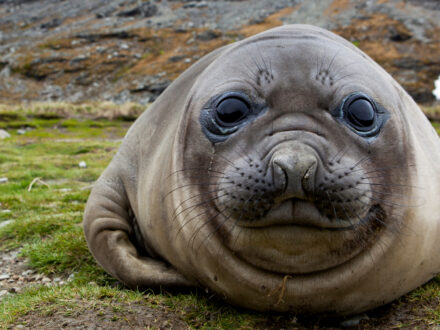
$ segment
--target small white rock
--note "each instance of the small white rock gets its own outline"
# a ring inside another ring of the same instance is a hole
[[[0,213],[11,213],[11,210],[5,209],[6,210],[1,210]]]
[[[6,131],[2,129],[0,129],[0,140],[3,139],[9,138],[11,137],[9,133]]]
[[[0,293],[0,297],[4,296],[8,294],[8,291],[6,290],[1,290]]]
[[[61,192],[69,192],[73,189],[69,188],[62,188],[58,190]]]
[[[28,131],[25,129],[18,129],[17,132],[18,135],[23,135]]]
[[[191,63],[192,61],[192,59],[190,58],[185,58],[184,61],[184,63]]]
[[[86,168],[87,166],[87,165],[85,161],[81,161],[79,164],[79,167],[82,168]]]
[[[43,277],[42,282],[45,283],[50,283],[51,281],[51,279],[47,277]]]
[[[75,276],[75,274],[73,273],[71,274],[70,274],[67,280],[69,282],[74,280]]]
[[[0,228],[2,228],[8,225],[9,225],[9,224],[14,222],[14,220],[6,220],[1,222],[0,223]]]
[[[125,43],[124,43],[120,45],[120,48],[124,50],[125,50],[129,49],[129,45]]]
[[[0,184],[3,183],[7,183],[8,182],[8,178],[6,177],[1,177],[0,180]]]
[[[8,274],[0,274],[0,281],[3,280],[11,278],[10,277],[10,275]]]

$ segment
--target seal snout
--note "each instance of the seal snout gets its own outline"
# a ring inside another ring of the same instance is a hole
[[[274,184],[277,190],[282,192],[277,199],[280,201],[293,198],[304,199],[314,191],[315,178],[318,161],[316,156],[312,149],[309,147],[299,143],[292,143],[275,151],[271,161],[273,170],[273,176]]]

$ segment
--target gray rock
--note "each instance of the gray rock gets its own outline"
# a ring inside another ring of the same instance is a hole
[[[8,220],[0,222],[0,228],[2,228],[14,222],[14,220]]]
[[[8,274],[0,274],[0,281],[5,280],[10,278],[10,275]]]
[[[8,178],[6,177],[0,177],[0,184],[5,183],[9,182],[8,181]]]
[[[8,138],[12,137],[11,136],[8,132],[2,129],[0,129],[0,140]]]
[[[196,36],[196,39],[202,41],[209,41],[217,38],[221,36],[221,33],[212,30],[208,30],[200,33]]]
[[[369,317],[365,314],[360,314],[362,315],[357,315],[353,316],[348,319],[345,320],[340,323],[340,326],[344,328],[347,327],[351,327],[358,326],[362,320],[369,320]]]

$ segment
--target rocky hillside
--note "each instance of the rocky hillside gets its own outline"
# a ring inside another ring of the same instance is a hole
[[[151,101],[186,68],[203,55],[218,47],[281,24],[300,23],[314,24],[334,31],[348,39],[375,59],[403,85],[418,102],[429,103],[433,101],[434,82],[440,74],[440,1],[400,0],[282,0],[278,1],[260,0],[205,0],[201,1],[173,0],[94,0],[82,1],[60,0],[0,0],[0,103],[60,100],[75,102],[90,100],[108,100],[119,103],[130,101],[145,103]]]

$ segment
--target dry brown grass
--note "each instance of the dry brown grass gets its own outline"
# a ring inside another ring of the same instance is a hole
[[[148,107],[137,103],[131,102],[120,104],[105,101],[97,102],[74,103],[60,102],[33,102],[14,105],[0,104],[0,112],[15,113],[25,115],[47,117],[51,116],[65,118],[79,117],[95,119],[102,118],[113,120],[114,119],[119,119],[134,120]]]

